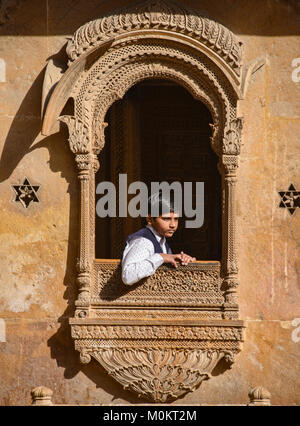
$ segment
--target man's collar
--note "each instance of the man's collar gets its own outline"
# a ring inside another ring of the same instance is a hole
[[[162,243],[160,242],[165,243],[166,240],[164,236],[162,236],[150,225],[146,225],[147,228],[151,230],[151,231],[155,236],[158,242],[160,243]]]

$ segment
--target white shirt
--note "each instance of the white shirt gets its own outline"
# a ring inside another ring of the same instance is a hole
[[[154,245],[150,240],[144,237],[136,237],[127,242],[123,255],[122,262],[122,279],[124,284],[131,285],[146,277],[150,276],[155,273],[156,269],[164,263],[162,256],[159,253],[155,253]],[[147,225],[154,235],[162,248],[162,253],[167,253],[166,243],[166,239],[157,233],[153,227],[149,225]]]

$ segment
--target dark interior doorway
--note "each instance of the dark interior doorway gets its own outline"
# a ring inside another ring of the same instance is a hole
[[[189,92],[179,85],[164,80],[147,80],[132,87],[120,101],[114,103],[107,114],[106,144],[99,156],[100,168],[96,176],[96,185],[102,181],[112,181],[118,189],[118,177],[120,173],[128,173],[128,185],[135,181],[145,182],[149,187],[152,181],[182,182],[204,182],[204,225],[200,228],[184,228],[185,217],[181,218],[178,230],[169,242],[174,253],[182,250],[200,260],[221,260],[221,178],[217,169],[218,158],[211,148],[210,143],[212,117],[205,105],[191,96]],[[144,225],[141,218],[100,218],[96,216],[96,258],[121,258],[127,236]],[[96,194],[96,203],[100,196]]]

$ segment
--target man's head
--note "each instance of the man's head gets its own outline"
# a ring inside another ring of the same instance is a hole
[[[147,224],[152,226],[161,236],[167,237],[172,237],[174,233],[178,227],[179,214],[175,211],[173,202],[162,197],[161,191],[160,193],[153,194],[148,200],[148,211],[149,213],[146,219],[147,220]]]

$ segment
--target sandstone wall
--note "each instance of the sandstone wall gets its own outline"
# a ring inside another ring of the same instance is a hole
[[[62,2],[58,0],[13,0],[9,7],[0,9],[0,92],[0,197],[1,209],[0,232],[0,314],[2,333],[0,340],[0,405],[30,404],[30,389],[39,385],[50,387],[54,392],[54,403],[117,403],[141,403],[134,395],[124,390],[105,374],[96,362],[84,366],[80,364],[69,333],[68,318],[73,315],[76,292],[74,284],[77,247],[78,189],[73,157],[66,142],[66,130],[46,138],[41,135],[41,98],[44,70],[48,58],[58,53],[63,57],[66,40],[79,26],[106,12],[131,2],[87,0],[75,2]],[[240,105],[240,112],[245,119],[242,153],[240,159],[237,205],[240,278],[239,298],[241,319],[245,320],[246,328],[244,347],[232,369],[217,375],[179,401],[185,404],[203,403],[216,404],[245,403],[250,388],[261,384],[271,392],[273,404],[300,404],[299,374],[300,362],[300,255],[300,209],[291,216],[288,210],[278,207],[280,200],[278,191],[286,191],[292,182],[300,191],[299,165],[300,143],[300,81],[300,74],[292,66],[292,61],[300,56],[300,4],[294,0],[247,1],[187,0],[181,2],[195,8],[232,30],[245,43],[245,64],[260,56],[266,57],[266,65],[255,73],[245,100]],[[26,176],[32,185],[40,185],[37,194],[40,203],[32,202],[27,210],[14,201],[15,196],[12,185],[23,183]]]

